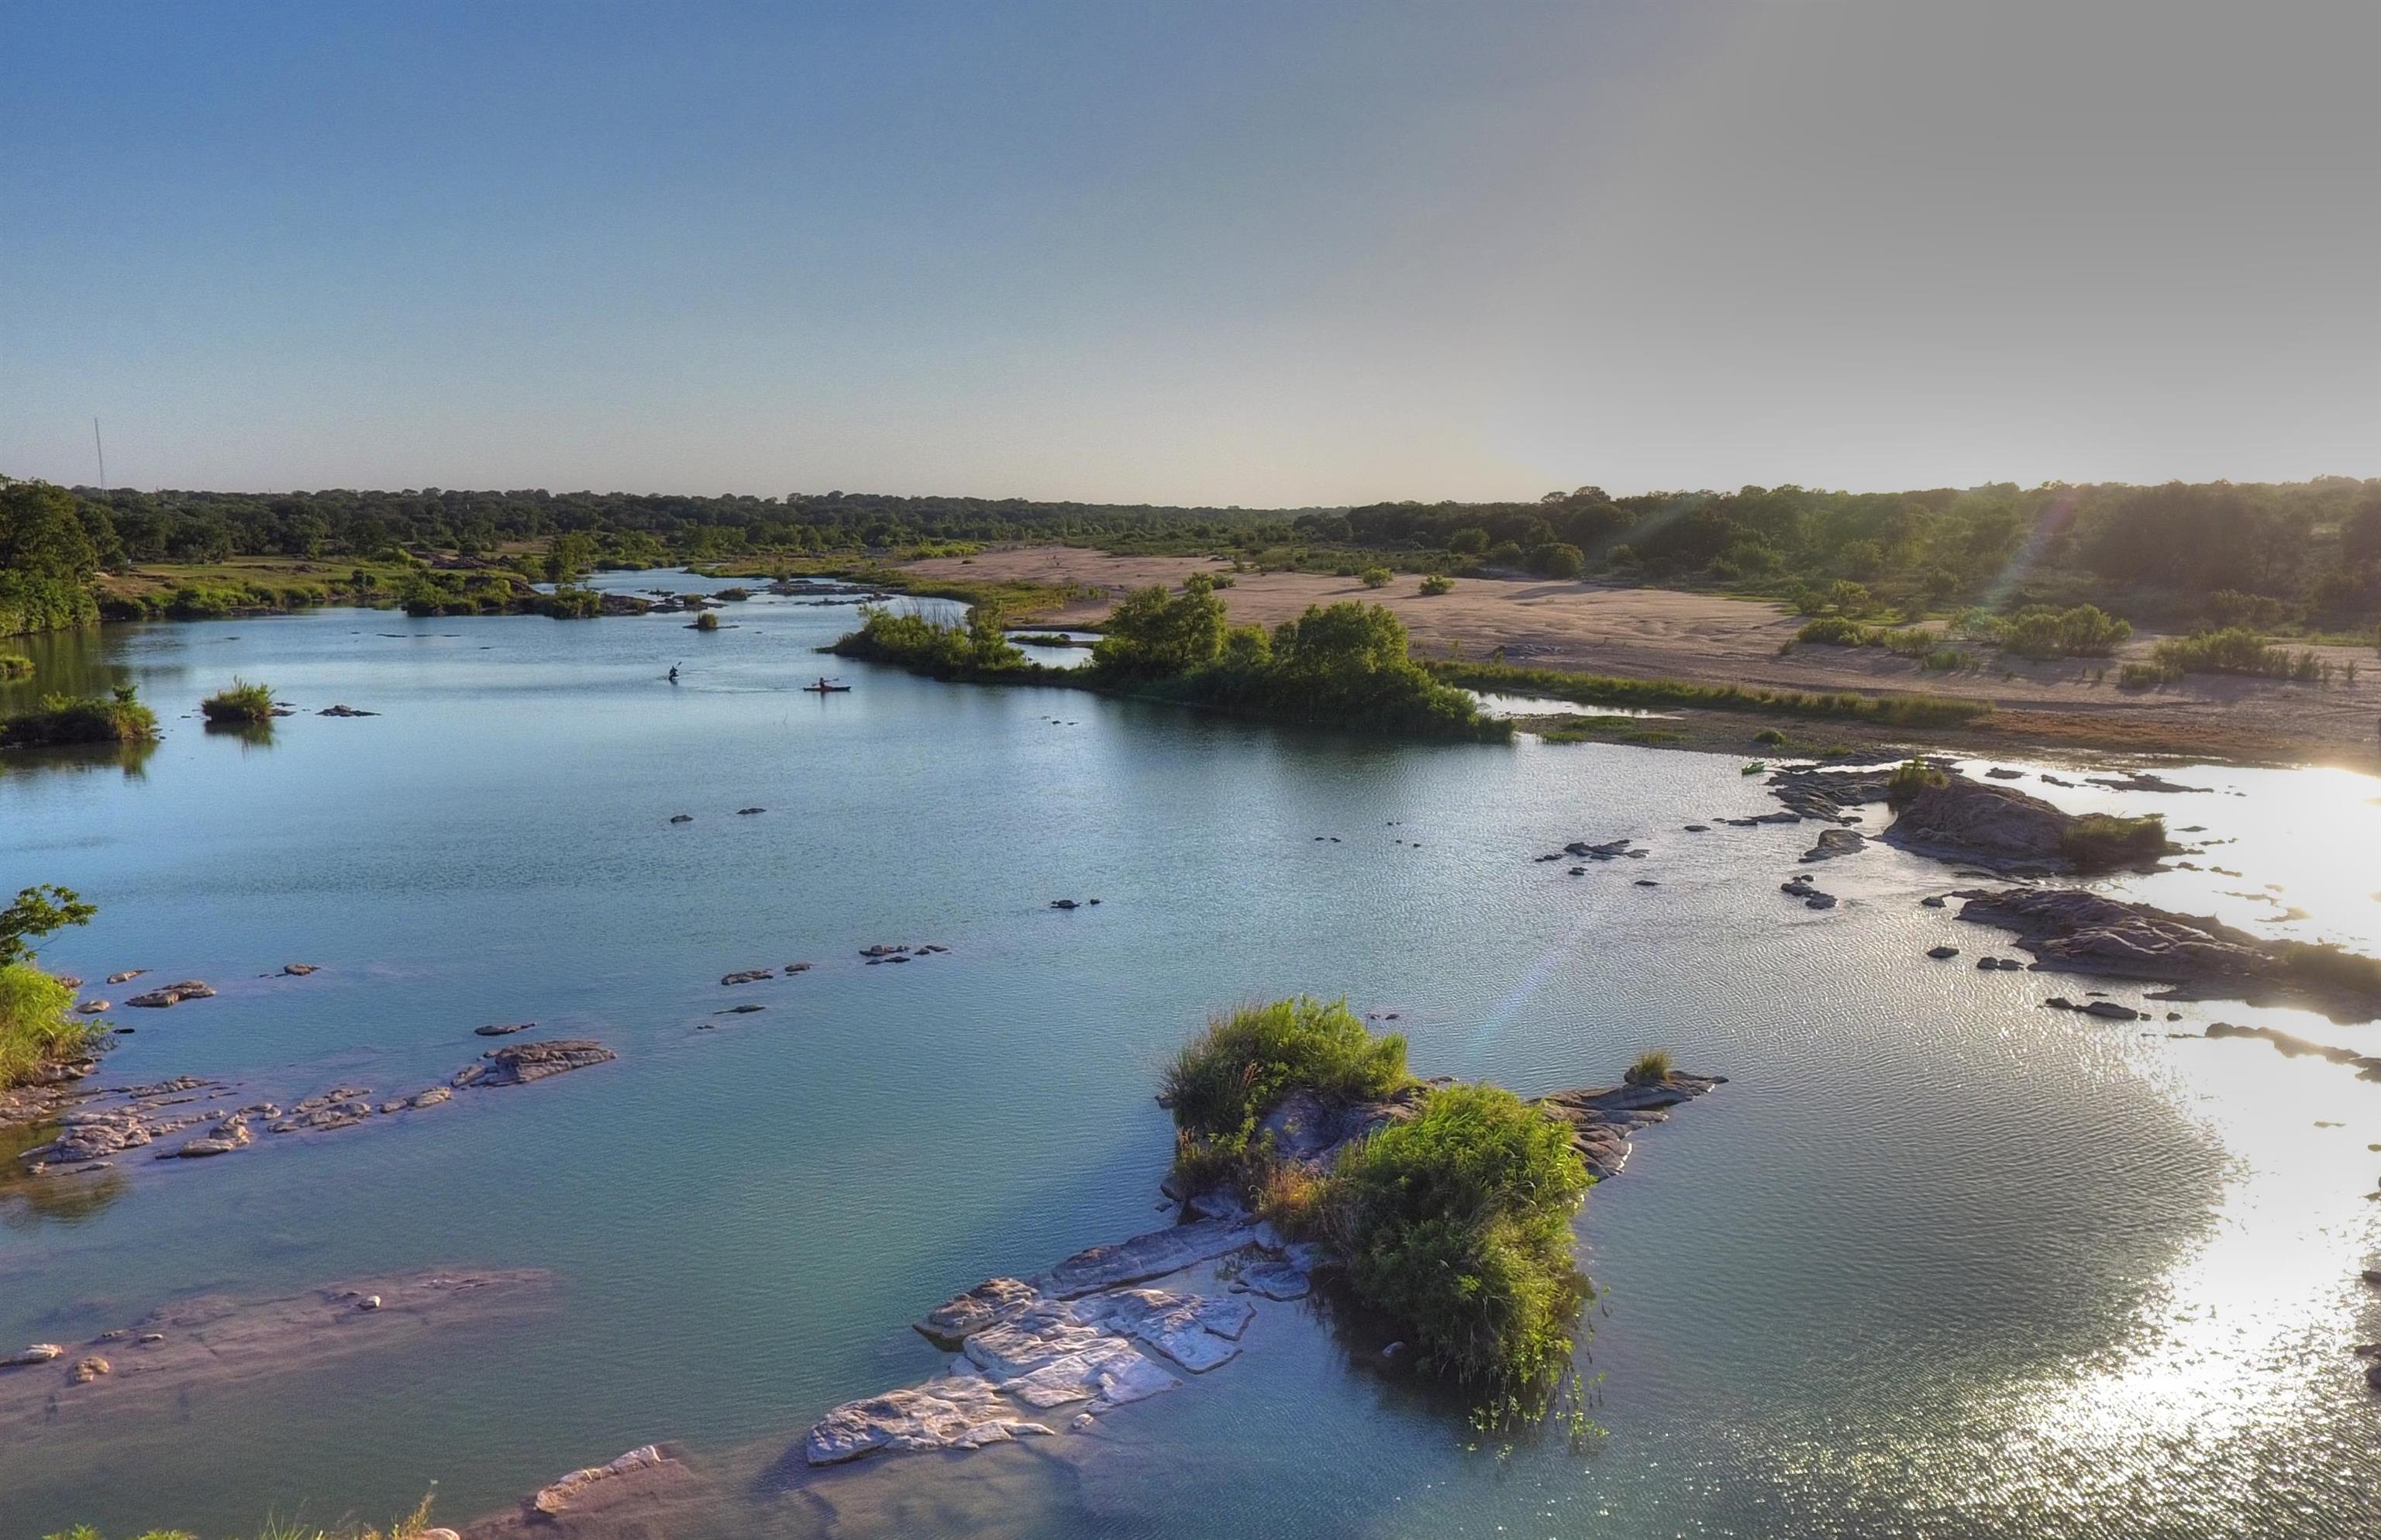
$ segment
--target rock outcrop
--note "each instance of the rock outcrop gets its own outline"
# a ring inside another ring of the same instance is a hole
[[[521,1085],[574,1069],[613,1061],[617,1056],[595,1040],[560,1039],[505,1046],[483,1054],[482,1062],[467,1066],[449,1082],[454,1087]]]
[[[1625,1082],[1612,1087],[1557,1092],[1534,1099],[1533,1103],[1570,1125],[1572,1143],[1597,1181],[1607,1180],[1620,1172],[1631,1153],[1629,1135],[1667,1119],[1670,1109],[1728,1082],[1726,1077],[1709,1077],[1673,1071],[1655,1081]]]
[[[2295,996],[2311,998],[2331,1011],[2363,1012],[2357,1020],[2381,1015],[2381,961],[2331,947],[2263,939],[2210,917],[2184,915],[2080,889],[2012,887],[1964,890],[1953,895],[1965,900],[1958,918],[2015,931],[2015,945],[2035,956],[2041,968],[2093,975],[2159,982],[2175,986],[2167,997],[2245,999]]]

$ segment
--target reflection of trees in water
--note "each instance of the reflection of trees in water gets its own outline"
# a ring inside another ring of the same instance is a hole
[[[12,1230],[33,1228],[45,1222],[75,1224],[93,1216],[124,1194],[128,1185],[122,1172],[111,1168],[91,1173],[47,1173],[37,1177],[25,1174],[21,1160],[23,1153],[51,1141],[58,1127],[54,1120],[0,1128],[0,1227]]]
[[[145,764],[157,748],[155,740],[123,744],[47,746],[37,749],[14,749],[0,752],[0,775],[35,774],[46,771],[88,771],[119,769],[127,778],[139,779],[145,776]]]

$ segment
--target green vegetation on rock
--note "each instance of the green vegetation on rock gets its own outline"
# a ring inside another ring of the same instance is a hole
[[[1243,1173],[1259,1121],[1292,1092],[1304,1091],[1331,1105],[1383,1098],[1410,1082],[1403,1037],[1392,1034],[1374,1037],[1341,1001],[1326,1003],[1302,996],[1238,1008],[1216,1018],[1178,1053],[1162,1075],[1162,1094],[1177,1123],[1177,1169],[1196,1187]]]
[[[110,697],[70,697],[60,694],[46,695],[35,708],[0,718],[0,749],[68,744],[136,743],[153,740],[157,733],[154,715],[139,702],[134,687],[118,686]]]
[[[209,724],[241,725],[267,723],[275,714],[275,703],[270,686],[236,679],[231,686],[202,700],[201,709],[204,718]]]
[[[2096,813],[2079,816],[2069,825],[2061,838],[2061,850],[2082,871],[2100,871],[2153,862],[2173,849],[2167,837],[2163,815],[2154,813],[2132,817]]]

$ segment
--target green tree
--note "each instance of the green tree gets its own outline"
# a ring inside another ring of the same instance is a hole
[[[548,580],[558,584],[568,582],[586,573],[593,566],[597,554],[595,543],[592,537],[582,532],[571,531],[557,533],[551,540],[544,559],[544,569]]]
[[[55,885],[39,885],[20,890],[12,903],[0,911],[0,966],[31,960],[34,954],[27,939],[44,936],[63,927],[86,925],[96,913],[95,906],[80,900],[76,891]]]
[[[1215,595],[1214,580],[1203,574],[1193,574],[1178,596],[1157,585],[1133,592],[1118,604],[1107,619],[1105,634],[1093,650],[1093,666],[1112,673],[1166,678],[1185,673],[1213,662],[1222,652],[1227,626],[1225,603]]]

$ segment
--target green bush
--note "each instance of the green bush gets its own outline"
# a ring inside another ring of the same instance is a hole
[[[1843,616],[1830,615],[1816,617],[1807,622],[1796,634],[1795,641],[1841,646],[1863,646],[1870,643],[1874,635],[1871,628]]]
[[[1290,1093],[1303,1090],[1328,1103],[1348,1103],[1382,1097],[1408,1083],[1404,1038],[1392,1034],[1374,1038],[1342,1001],[1326,1003],[1301,996],[1235,1009],[1212,1021],[1163,1071],[1162,1091],[1178,1130],[1178,1163],[1187,1176],[1216,1173],[1218,1164],[1235,1162],[1247,1153],[1258,1122]]]
[[[201,709],[204,719],[211,724],[253,724],[269,722],[274,716],[275,703],[270,687],[260,683],[251,684],[236,678],[232,686],[202,700]]]
[[[2227,673],[2273,678],[2289,678],[2293,676],[2293,660],[2287,649],[2268,643],[2261,635],[2242,628],[2233,627],[2159,642],[2152,651],[2155,661],[2173,674]]]
[[[31,659],[18,654],[0,654],[0,680],[15,680],[31,677],[33,670],[33,665]]]
[[[1926,789],[1947,787],[1949,783],[1948,774],[1913,757],[1898,767],[1888,780],[1887,804],[1897,809],[1906,806]]]
[[[1573,1261],[1569,1221],[1592,1182],[1565,1126],[1500,1088],[1458,1085],[1434,1091],[1412,1120],[1389,1125],[1344,1155],[1322,1204],[1325,1229],[1353,1292],[1414,1348],[1422,1367],[1486,1388],[1515,1412],[1553,1386],[1569,1363],[1576,1315],[1592,1290]]]
[[[1367,589],[1377,589],[1387,586],[1393,580],[1394,574],[1389,568],[1383,567],[1364,568],[1359,574],[1360,580]]]
[[[1438,596],[1450,593],[1455,584],[1454,579],[1445,574],[1431,574],[1422,578],[1419,586],[1419,593],[1424,596]]]
[[[720,629],[721,622],[716,613],[707,610],[699,613],[693,624],[693,629],[706,632],[714,631]]]
[[[1529,551],[1526,560],[1530,570],[1544,576],[1564,580],[1576,578],[1584,568],[1585,556],[1578,545],[1561,542],[1550,542]]]
[[[43,697],[38,707],[0,719],[0,748],[76,744],[150,742],[158,734],[153,713],[139,703],[133,687],[118,687],[111,697],[70,697],[56,693]]]
[[[2062,851],[2082,870],[2093,871],[2134,865],[2155,860],[2172,849],[2167,839],[2162,815],[2153,814],[2131,817],[2094,813],[2080,816],[2067,829],[2061,838]]]
[[[2130,622],[2107,614],[2088,604],[2059,611],[2044,605],[2023,606],[2000,622],[1997,632],[2003,650],[2035,660],[2053,660],[2069,656],[2105,656],[2132,633]]]
[[[893,664],[941,678],[1028,671],[1026,656],[1005,636],[996,612],[982,605],[969,609],[965,625],[936,622],[915,611],[898,612],[873,605],[861,607],[861,629],[842,637],[828,650],[837,655]]]
[[[1781,746],[1789,743],[1789,737],[1783,730],[1774,727],[1765,727],[1753,734],[1753,742],[1767,746]]]
[[[575,586],[563,586],[554,591],[524,598],[521,602],[531,612],[559,619],[598,618],[603,613],[603,595],[595,590]]]
[[[2176,677],[2167,666],[2156,664],[2127,663],[2119,668],[2118,688],[2125,690],[2144,690],[2169,682]]]

